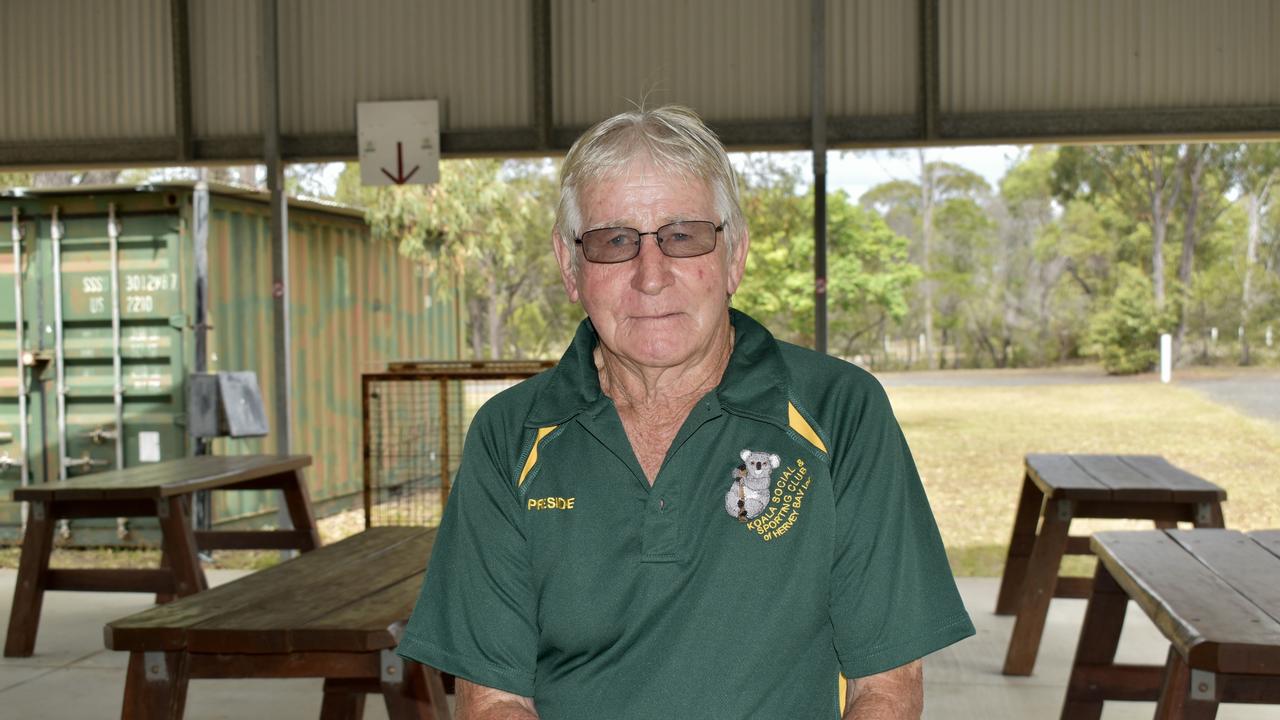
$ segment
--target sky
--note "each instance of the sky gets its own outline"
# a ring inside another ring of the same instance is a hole
[[[915,148],[892,150],[831,151],[828,156],[828,191],[844,190],[855,202],[865,191],[882,183],[897,180],[915,181],[919,175],[919,159]],[[1014,163],[1022,150],[1019,146],[999,145],[933,148],[925,149],[927,161],[945,161],[960,165],[982,175],[994,189],[1010,165]],[[811,178],[811,153],[805,152],[778,153],[784,161],[802,169],[806,179]],[[738,162],[746,156],[739,154],[730,154]]]
[[[912,180],[919,177],[919,161],[916,148],[898,150],[833,151],[828,156],[828,190],[844,189],[852,199],[856,200],[867,190],[881,183],[897,179]],[[1016,146],[999,145],[931,148],[925,150],[928,161],[945,161],[963,166],[983,176],[995,188],[1009,166],[1013,164],[1023,149]]]

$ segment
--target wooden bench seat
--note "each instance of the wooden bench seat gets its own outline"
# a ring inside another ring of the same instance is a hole
[[[1202,529],[1098,533],[1091,542],[1099,561],[1061,717],[1065,720],[1097,720],[1105,700],[1157,701],[1156,718],[1163,720],[1213,718],[1220,702],[1280,703],[1280,531],[1264,531],[1248,534],[1228,530]],[[1126,609],[1131,598],[1171,642],[1165,666],[1116,665],[1114,660]]]
[[[1088,598],[1091,586],[1089,578],[1059,577],[1058,573],[1064,554],[1091,554],[1088,537],[1068,534],[1074,518],[1116,518],[1153,520],[1157,527],[1175,527],[1180,520],[1201,527],[1223,527],[1222,505],[1227,493],[1218,486],[1181,469],[1157,455],[1029,454],[1025,459],[1025,473],[997,601],[996,614],[1017,614],[1004,665],[1005,675],[1031,675],[1052,597]]]
[[[207,582],[197,554],[198,550],[264,548],[309,551],[320,544],[302,469],[312,464],[308,455],[246,455],[242,456],[195,456],[17,488],[13,492],[14,500],[30,504],[4,652],[6,657],[27,657],[33,654],[44,593],[50,590],[132,592],[154,592],[160,602],[206,590]],[[157,517],[163,539],[160,569],[49,568],[56,525],[61,519],[135,517]],[[192,526],[191,499],[196,491],[233,491],[280,489],[293,527],[285,530],[219,531],[196,532]]]
[[[218,587],[108,624],[104,630],[107,648],[131,652],[122,715],[126,718],[181,718],[189,678],[224,678],[325,677],[322,718],[357,718],[362,713],[365,693],[382,693],[391,718],[450,718],[438,672],[401,659],[394,653],[401,629],[416,601],[435,536],[435,529],[400,527],[375,528]]]

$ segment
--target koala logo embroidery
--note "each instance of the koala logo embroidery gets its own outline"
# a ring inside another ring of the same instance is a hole
[[[772,470],[780,467],[779,455],[745,449],[739,454],[743,462],[731,472],[734,480],[725,497],[725,508],[729,515],[738,519],[741,523],[745,523],[761,514],[770,501],[771,475]]]

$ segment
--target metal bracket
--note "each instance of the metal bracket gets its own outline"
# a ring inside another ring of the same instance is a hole
[[[1058,500],[1056,503],[1057,508],[1056,512],[1058,521],[1069,522],[1073,516],[1073,502],[1066,500]]]
[[[385,649],[380,652],[380,681],[385,684],[399,684],[403,682],[404,670],[404,663],[402,658],[395,653],[394,649]]]
[[[1212,672],[1195,669],[1191,669],[1190,674],[1190,696],[1192,700],[1212,701],[1216,699],[1216,674]]]
[[[34,501],[29,503],[29,511],[30,515],[33,520],[42,521],[46,519],[46,506],[44,502]]]
[[[168,682],[169,679],[166,665],[164,652],[160,651],[148,651],[143,654],[144,664],[144,676],[147,681],[156,682]]]
[[[157,517],[161,519],[167,519],[170,517],[169,502],[169,498],[163,498],[156,500]]]
[[[1204,502],[1196,504],[1196,524],[1203,526],[1208,525],[1212,522],[1213,514],[1213,508],[1212,503]]]

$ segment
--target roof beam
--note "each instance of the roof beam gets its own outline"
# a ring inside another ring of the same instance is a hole
[[[827,161],[826,87],[825,16],[826,0],[811,0],[810,35],[810,51],[811,106],[810,110],[812,161],[814,192],[813,228],[814,236],[814,297],[815,301],[814,350],[826,354],[828,345],[827,244],[827,208],[826,199]]]
[[[939,115],[937,135],[928,141],[923,137],[921,114],[826,118],[828,149],[929,145],[1122,141],[1149,142],[1227,139],[1244,140],[1280,139],[1280,105],[1247,107],[1145,109],[1141,111],[1118,110],[1018,113],[971,113]],[[94,140],[0,142],[0,169],[72,168],[171,165],[175,162],[173,137],[111,138]],[[444,157],[513,156],[565,152],[585,128],[577,127],[552,128],[549,148],[541,146],[533,127],[518,127],[468,131],[451,131],[440,134]],[[810,150],[813,129],[808,119],[752,122],[710,122],[712,128],[730,150]],[[284,135],[280,139],[281,156],[287,162],[354,161],[358,155],[355,135],[335,134]],[[193,139],[193,163],[240,163],[264,158],[262,135]]]
[[[185,163],[194,159],[194,142],[191,83],[189,0],[170,0],[170,15],[175,139],[176,149],[176,160]]]
[[[531,0],[531,46],[532,58],[531,67],[532,77],[531,94],[532,110],[531,114],[535,136],[536,149],[549,150],[552,146],[553,117],[552,92],[553,85],[552,74],[552,28],[550,0]]]
[[[969,113],[945,115],[940,119],[940,138],[951,143],[1044,142],[1112,141],[1139,142],[1145,140],[1163,140],[1268,138],[1273,140],[1280,136],[1280,106],[1245,107],[1100,110],[1069,112],[1025,112]]]
[[[937,139],[939,135],[940,79],[940,64],[939,51],[940,47],[939,30],[940,8],[939,0],[918,0],[919,28],[919,71],[918,108],[924,141]]]
[[[273,301],[273,374],[272,389],[274,397],[275,423],[272,434],[276,442],[275,452],[288,454],[292,447],[291,402],[292,386],[290,314],[289,245],[288,205],[285,184],[285,163],[282,157],[280,130],[280,98],[278,0],[260,0],[261,7],[262,158],[265,162],[267,185],[270,196],[270,233],[272,253]],[[283,522],[287,514],[282,504],[278,510]]]

